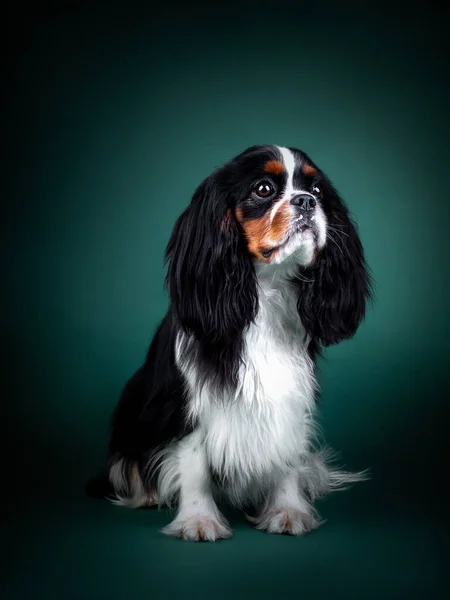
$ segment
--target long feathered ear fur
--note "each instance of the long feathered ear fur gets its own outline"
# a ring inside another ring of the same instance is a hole
[[[257,296],[256,279],[253,265],[237,223],[229,210],[229,199],[225,191],[226,186],[221,187],[218,175],[214,173],[198,187],[190,204],[176,222],[166,250],[168,265],[166,281],[169,291],[172,309],[182,328],[197,339],[203,365],[211,365],[210,375],[219,378],[222,385],[236,383],[242,342],[242,333],[255,317],[257,309]]]
[[[300,271],[299,278],[296,282],[299,288],[298,310],[304,327],[319,345],[326,346],[335,344],[354,335],[365,314],[367,301],[371,296],[371,280],[366,265],[362,245],[355,226],[350,217],[347,208],[329,181],[323,199],[328,222],[327,241],[313,266]]]

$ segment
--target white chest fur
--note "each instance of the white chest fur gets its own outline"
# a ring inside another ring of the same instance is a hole
[[[240,371],[239,386],[233,397],[217,397],[217,389],[199,388],[195,371],[178,352],[177,361],[187,380],[189,389],[189,413],[201,430],[208,462],[215,471],[242,484],[296,461],[308,443],[314,404],[315,381],[312,362],[307,353],[305,333],[297,313],[295,293],[286,280],[267,277],[259,279],[259,308],[256,320],[245,333],[243,361]]]

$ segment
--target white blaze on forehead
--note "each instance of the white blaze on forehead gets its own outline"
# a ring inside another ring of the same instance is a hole
[[[293,154],[288,148],[284,147],[278,147],[278,149],[281,153],[284,165],[288,176],[287,179],[285,193],[286,194],[292,193],[294,189],[293,186],[293,179],[295,167],[295,159]]]
[[[275,203],[271,211],[270,216],[270,222],[272,222],[275,215],[278,211],[285,203],[287,199],[291,196],[294,191],[293,184],[293,179],[295,167],[295,159],[293,153],[289,149],[285,147],[281,147],[277,146],[277,148],[281,154],[283,162],[287,175],[286,186],[282,197],[279,201]]]

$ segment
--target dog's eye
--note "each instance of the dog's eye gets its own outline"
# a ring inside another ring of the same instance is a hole
[[[323,193],[321,187],[317,186],[318,185],[313,185],[311,189],[311,193],[317,198],[322,198]]]
[[[256,185],[253,189],[253,194],[258,197],[261,198],[267,198],[273,195],[275,191],[273,185],[269,182],[265,181]]]

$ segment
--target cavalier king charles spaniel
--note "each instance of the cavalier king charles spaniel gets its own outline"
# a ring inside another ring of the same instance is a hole
[[[110,495],[116,504],[136,508],[157,505],[177,505],[173,521],[162,531],[185,540],[217,540],[233,534],[217,503],[223,500],[245,511],[256,528],[279,534],[302,535],[322,524],[313,502],[320,496],[365,478],[365,473],[351,473],[331,466],[329,449],[317,445],[315,418],[317,403],[316,363],[322,348],[353,336],[363,318],[372,289],[360,239],[345,204],[328,178],[305,153],[297,149],[270,145],[251,147],[206,178],[196,190],[191,201],[176,222],[166,252],[168,267],[166,282],[170,298],[169,310],[155,333],[143,366],[128,380],[114,414],[109,449],[108,477],[93,479],[87,489],[91,495]]]

